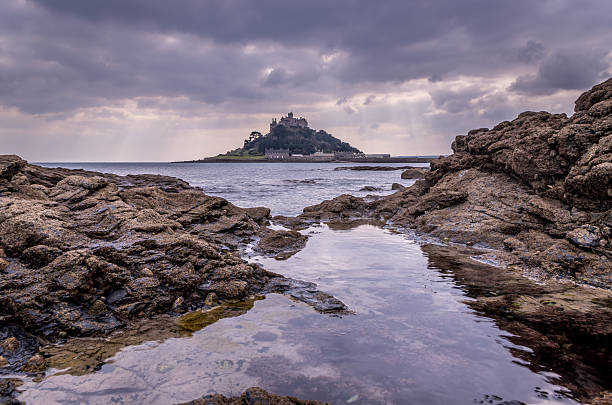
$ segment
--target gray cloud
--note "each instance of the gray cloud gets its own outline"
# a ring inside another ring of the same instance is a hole
[[[518,59],[523,62],[527,63],[531,63],[540,60],[544,55],[545,47],[540,43],[535,41],[529,40],[526,45],[518,50]]]
[[[376,98],[376,96],[374,95],[369,95],[364,101],[363,105],[368,105],[373,102]]]
[[[447,148],[450,138],[472,121],[476,127],[537,105],[550,108],[569,104],[555,97],[571,98],[600,79],[609,68],[612,33],[609,22],[612,6],[608,0],[590,0],[588,8],[569,0],[494,2],[487,0],[439,0],[390,0],[383,3],[360,0],[315,0],[287,4],[279,0],[248,1],[183,0],[179,3],[162,0],[6,0],[0,13],[0,116],[11,110],[10,119],[23,120],[42,115],[39,131],[18,134],[33,144],[46,133],[45,121],[53,120],[57,148],[70,143],[60,136],[79,114],[99,117],[103,110],[122,129],[170,114],[179,127],[191,129],[197,119],[203,133],[227,125],[222,117],[231,116],[237,143],[256,121],[294,109],[306,112],[310,122],[349,128],[360,123],[366,129],[373,121],[383,128],[406,126],[406,130],[435,131],[439,144],[423,143],[422,148]],[[100,146],[109,129],[93,119],[88,131]],[[13,130],[0,122],[0,137],[7,138]],[[427,122],[431,106],[435,107],[436,125]],[[219,140],[219,152],[226,150],[230,140]],[[27,152],[27,141],[12,144]],[[397,111],[398,105],[420,112]],[[375,145],[394,141],[380,138]],[[404,103],[401,98],[417,100]],[[339,121],[336,125],[327,115]]]
[[[485,91],[479,87],[474,85],[467,88],[455,90],[444,88],[431,91],[430,94],[435,106],[440,109],[444,110],[449,113],[458,113],[473,108],[470,104],[470,102],[478,97],[483,95]]]
[[[574,49],[558,51],[545,58],[540,65],[536,74],[520,76],[510,86],[510,90],[521,93],[537,95],[548,95],[560,90],[578,90],[590,87],[610,74],[605,70],[610,66],[605,60],[609,50],[590,50]]]

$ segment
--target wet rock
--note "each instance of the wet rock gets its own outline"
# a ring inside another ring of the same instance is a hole
[[[273,229],[263,234],[257,245],[257,250],[267,255],[274,255],[279,259],[286,259],[296,253],[304,247],[308,238],[308,237],[294,230],[287,231],[283,230],[274,231]]]
[[[23,251],[21,258],[24,263],[34,268],[38,268],[46,266],[57,258],[62,254],[62,250],[58,248],[50,246],[42,245],[37,245],[28,248]]]
[[[0,379],[0,405],[23,405],[24,403],[16,399],[19,393],[16,388],[23,383],[19,380],[13,379],[6,379],[2,378],[4,379]]]
[[[358,191],[379,191],[380,189],[374,186],[364,186]]]
[[[143,175],[125,176],[31,165],[16,156],[0,155],[0,274],[0,320],[22,327],[29,333],[50,341],[77,336],[105,335],[142,317],[149,318],[162,313],[172,313],[203,305],[207,295],[214,292],[219,300],[238,299],[263,291],[270,280],[281,276],[250,265],[232,252],[255,240],[266,231],[270,210],[262,207],[242,209],[221,198],[208,196],[179,179],[166,176]],[[3,354],[12,363],[23,365],[27,361],[26,352],[19,351],[19,360]],[[28,345],[28,356],[33,354]],[[300,248],[296,238],[295,249]]]
[[[345,304],[329,294],[319,291],[316,285],[313,283],[286,278],[279,278],[271,281],[266,288],[266,292],[285,294],[297,300],[308,304],[312,306],[318,311],[324,313],[333,313],[337,314],[348,313],[348,309]]]
[[[8,360],[4,357],[0,355],[0,368],[3,368],[9,365],[9,364]]]
[[[8,353],[15,352],[19,347],[19,341],[14,337],[10,337],[0,342],[0,348],[2,348],[4,352]]]
[[[270,209],[265,207],[255,207],[251,208],[247,208],[245,209],[248,216],[257,223],[261,225],[266,225],[270,217]]]
[[[391,189],[393,190],[397,190],[402,191],[406,189],[406,187],[398,183],[393,183]]]
[[[418,179],[425,178],[425,176],[429,171],[428,169],[424,168],[410,168],[402,172],[401,177],[403,179]]]
[[[577,228],[567,233],[567,237],[571,242],[579,247],[588,248],[593,248],[601,246],[600,238],[598,234],[598,228],[588,225],[586,225],[580,228]]]
[[[141,270],[141,275],[144,277],[153,277],[154,275],[152,271],[148,268],[147,269],[146,267]]]
[[[107,312],[107,308],[105,304],[102,300],[96,300],[92,305],[89,311],[90,314],[94,316],[101,315]]]
[[[29,373],[33,373],[43,371],[46,367],[46,362],[44,358],[41,354],[36,354],[30,358],[23,367],[22,370]]]
[[[174,302],[172,306],[172,310],[176,312],[180,312],[183,309],[185,300],[184,299],[183,297],[178,297]]]
[[[266,404],[289,405],[309,405],[328,404],[326,403],[310,400],[300,400],[294,397],[280,396],[269,393],[260,388],[248,388],[240,397],[234,397],[228,398],[219,394],[209,395],[193,401],[183,403],[182,405],[261,405]]]
[[[248,286],[247,282],[240,280],[228,280],[226,281],[221,281],[214,283],[211,287],[212,291],[213,289],[219,297],[227,299],[238,299],[242,298],[247,295],[248,290]]]
[[[207,295],[205,301],[204,300],[205,305],[212,306],[216,305],[218,303],[218,299],[217,295],[213,292],[212,292],[208,294]]]

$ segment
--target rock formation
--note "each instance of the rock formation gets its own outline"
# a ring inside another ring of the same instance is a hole
[[[261,232],[266,231],[270,211],[266,208],[239,208],[221,198],[208,196],[179,179],[155,175],[121,176],[89,172],[81,170],[53,169],[31,165],[17,156],[0,155],[0,338],[0,353],[9,365],[3,369],[36,371],[44,366],[36,352],[39,344],[27,336],[34,335],[50,342],[72,336],[103,335],[137,319],[148,318],[161,313],[180,313],[226,301],[240,300],[253,294],[274,291],[286,293],[311,304],[322,312],[344,309],[343,304],[327,295],[316,291],[313,284],[289,280],[242,260],[236,250],[254,239]],[[3,339],[18,339],[20,349],[10,350]]]
[[[515,120],[502,122],[490,130],[485,128],[473,130],[466,135],[458,136],[452,144],[454,154],[431,161],[431,170],[411,187],[387,197],[372,201],[344,195],[312,207],[307,207],[299,218],[288,222],[343,219],[364,217],[384,219],[390,223],[415,229],[420,234],[433,236],[453,242],[497,249],[500,256],[507,264],[538,272],[545,276],[562,276],[600,286],[612,286],[612,102],[612,78],[580,96],[577,101],[574,115],[527,112],[520,114]]]

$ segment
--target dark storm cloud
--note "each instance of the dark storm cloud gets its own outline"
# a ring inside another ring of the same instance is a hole
[[[607,70],[609,63],[605,60],[609,50],[598,49],[589,51],[579,50],[565,50],[556,52],[542,61],[536,74],[521,76],[510,85],[510,90],[527,94],[540,95],[548,95],[560,90],[579,90],[588,88],[611,75]]]
[[[422,78],[441,80],[464,75],[489,77],[538,60],[546,47],[553,49],[556,42],[579,41],[584,29],[573,21],[579,18],[587,19],[593,32],[609,22],[603,15],[612,10],[608,1],[590,1],[592,12],[578,9],[572,1],[534,1],[493,2],[485,0],[404,1],[373,2],[364,0],[313,0],[305,2],[230,0],[226,1],[184,0],[179,3],[162,0],[34,0],[24,3],[11,0],[0,16],[1,32],[8,42],[3,51],[10,64],[0,64],[0,99],[2,103],[32,113],[57,112],[105,103],[109,100],[148,96],[186,97],[208,103],[261,100],[273,94],[270,89],[286,86],[317,92],[331,89],[326,77],[345,84],[399,82]],[[593,72],[580,76],[570,72],[553,71],[555,60],[543,63],[537,75],[521,77],[511,89],[526,92],[526,87],[534,85],[544,92],[592,84]],[[244,53],[242,47],[249,44],[276,49],[272,54]],[[335,53],[341,55],[323,71],[316,57]],[[178,37],[177,43],[166,43],[167,37]],[[284,61],[296,63],[292,70],[284,66]],[[273,69],[265,77],[262,72],[271,65]]]

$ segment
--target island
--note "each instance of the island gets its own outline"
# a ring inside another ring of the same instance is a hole
[[[178,163],[243,162],[350,162],[373,163],[427,163],[435,157],[393,157],[389,154],[366,154],[349,144],[335,137],[323,130],[316,130],[309,127],[306,118],[297,118],[290,112],[278,120],[273,118],[270,124],[270,131],[266,134],[256,131],[251,132],[241,147],[213,157],[207,157],[202,159],[180,162]]]

